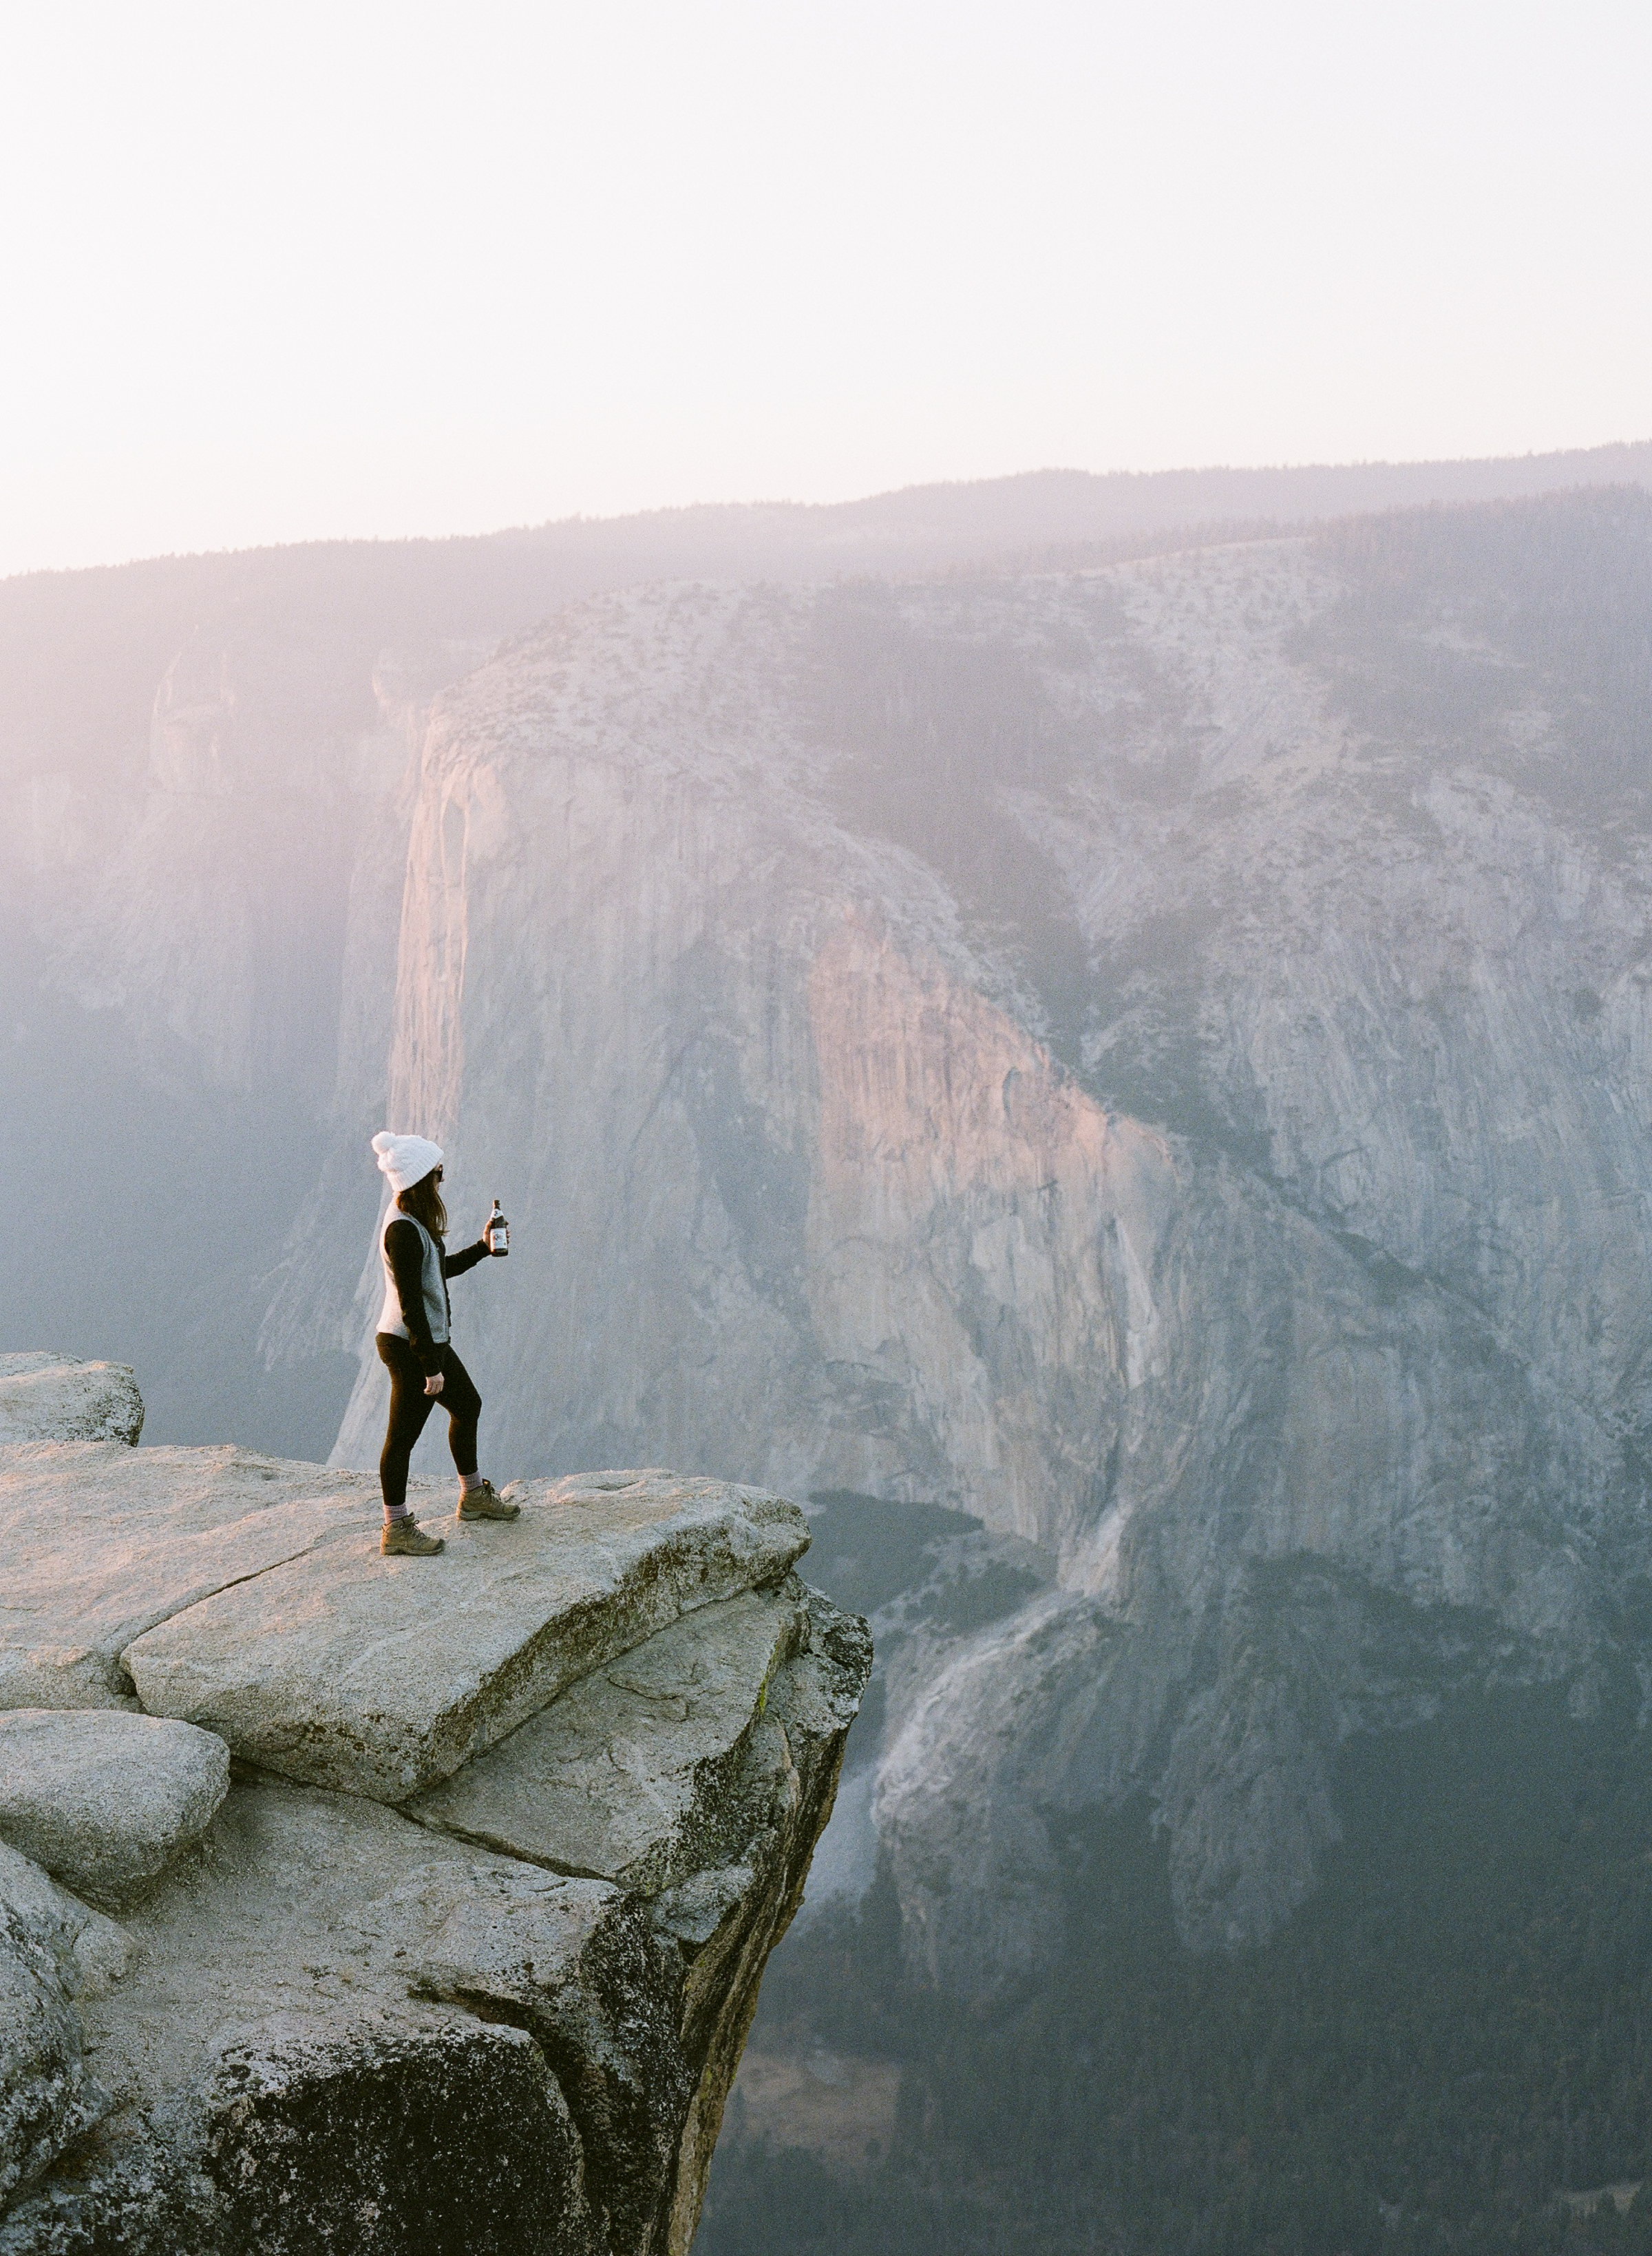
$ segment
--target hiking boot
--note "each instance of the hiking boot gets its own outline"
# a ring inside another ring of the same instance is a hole
[[[519,1516],[521,1508],[517,1503],[503,1499],[489,1480],[484,1479],[477,1487],[460,1494],[455,1517],[462,1520],[481,1519],[513,1520]]]
[[[381,1539],[381,1554],[389,1556],[430,1556],[440,1553],[445,1547],[444,1539],[425,1534],[410,1515],[384,1523]]]

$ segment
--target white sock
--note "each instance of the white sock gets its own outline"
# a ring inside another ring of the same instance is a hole
[[[465,1473],[461,1472],[458,1476],[461,1496],[469,1493],[483,1485],[483,1477],[478,1472]]]

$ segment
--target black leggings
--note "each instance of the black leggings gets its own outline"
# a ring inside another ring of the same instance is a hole
[[[444,1389],[435,1397],[425,1392],[425,1374],[410,1342],[393,1334],[377,1333],[375,1343],[390,1377],[390,1402],[387,1434],[379,1464],[385,1507],[397,1511],[405,1505],[410,1457],[430,1415],[439,1404],[450,1417],[449,1442],[455,1467],[460,1474],[474,1474],[477,1469],[477,1436],[482,1399],[466,1369],[449,1344],[439,1348]]]

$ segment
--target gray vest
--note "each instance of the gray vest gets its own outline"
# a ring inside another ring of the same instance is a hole
[[[384,1237],[392,1222],[407,1221],[418,1231],[422,1251],[421,1287],[430,1337],[437,1343],[446,1343],[449,1338],[448,1303],[439,1245],[428,1229],[394,1204],[385,1216],[381,1233],[381,1256],[386,1280],[386,1296],[376,1330],[407,1339],[409,1333],[402,1315],[400,1296],[391,1268]]]

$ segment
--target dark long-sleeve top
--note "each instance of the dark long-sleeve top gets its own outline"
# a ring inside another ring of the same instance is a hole
[[[440,1367],[440,1349],[431,1336],[423,1291],[423,1251],[418,1230],[411,1220],[400,1218],[390,1221],[384,1233],[384,1247],[397,1292],[403,1320],[422,1369],[429,1375]],[[464,1273],[489,1255],[486,1240],[479,1238],[475,1243],[452,1255],[439,1243],[446,1301],[446,1281]]]

